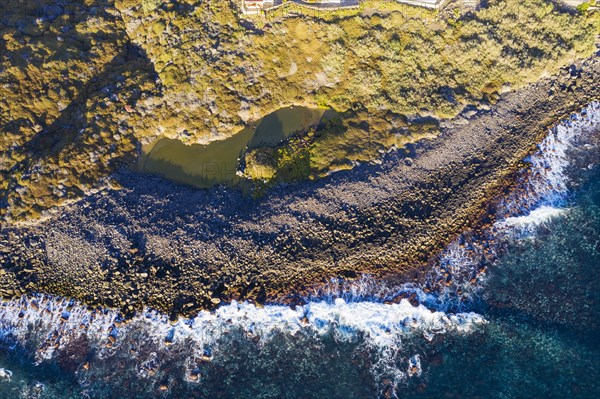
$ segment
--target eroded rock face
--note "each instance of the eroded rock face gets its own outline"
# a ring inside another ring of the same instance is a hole
[[[394,275],[398,280],[415,278],[428,260],[464,229],[482,223],[488,201],[511,183],[513,173],[523,168],[522,159],[533,149],[552,125],[600,97],[600,88],[595,84],[600,78],[600,62],[596,57],[517,92],[505,94],[495,106],[472,117],[468,124],[447,128],[442,136],[409,152],[398,151],[388,154],[379,165],[364,165],[320,180],[277,188],[263,198],[250,199],[231,189],[197,190],[169,183],[159,178],[125,171],[115,176],[122,188],[90,195],[46,221],[27,227],[4,227],[2,233],[3,295],[10,296],[26,290],[76,297],[88,303],[122,307],[128,311],[147,305],[170,313],[191,313],[199,307],[213,307],[221,301],[236,298],[252,298],[261,301],[287,298],[330,276],[354,276],[364,271],[376,276]]]
[[[349,121],[343,134],[321,140],[312,147],[311,159],[325,172],[359,161],[372,160],[388,148],[416,141],[420,136],[396,121],[417,115],[448,119],[468,105],[487,106],[495,101],[501,88],[531,82],[578,57],[588,57],[594,50],[597,17],[566,14],[539,0],[490,2],[489,6],[459,21],[449,19],[411,18],[394,9],[375,15],[326,16],[322,18],[292,16],[267,20],[241,18],[234,2],[217,1],[47,0],[33,2],[20,0],[0,4],[0,174],[0,218],[8,221],[40,217],[44,211],[78,198],[93,190],[111,186],[107,177],[122,165],[132,165],[141,146],[162,135],[192,143],[204,143],[233,135],[246,124],[289,104],[328,105],[339,111],[355,111],[359,121]]]

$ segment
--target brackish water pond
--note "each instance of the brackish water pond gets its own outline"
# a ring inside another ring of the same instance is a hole
[[[171,180],[204,188],[208,188],[217,184],[224,184],[235,185],[242,179],[236,175],[240,158],[247,149],[265,146],[275,146],[296,132],[315,127],[332,119],[337,115],[334,110],[323,108],[311,108],[300,106],[293,106],[280,109],[270,114],[227,139],[213,142],[206,145],[199,144],[187,145],[179,140],[166,138],[160,138],[154,143],[149,146],[149,150],[143,154],[140,164],[140,169],[145,172],[160,174]]]

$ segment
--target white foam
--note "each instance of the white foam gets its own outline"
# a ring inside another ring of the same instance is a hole
[[[14,373],[10,370],[3,368],[0,367],[0,381],[10,381],[13,374]]]
[[[117,312],[110,310],[88,310],[80,303],[43,296],[30,296],[2,303],[0,307],[0,340],[22,347],[37,347],[35,357],[38,363],[52,359],[83,335],[99,359],[106,359],[126,349],[133,336],[139,343],[140,337],[137,331],[143,331],[143,341],[138,346],[155,348],[148,353],[130,355],[140,378],[152,378],[152,371],[158,368],[171,347],[185,348],[186,359],[180,361],[187,365],[187,374],[191,375],[198,359],[218,355],[222,348],[221,339],[231,333],[239,333],[265,345],[277,334],[292,336],[303,334],[309,337],[326,337],[341,343],[355,343],[368,348],[373,355],[371,370],[376,381],[389,380],[396,386],[407,377],[421,375],[421,362],[418,354],[404,353],[403,344],[406,339],[430,341],[438,335],[447,333],[467,334],[486,322],[480,315],[470,312],[453,314],[429,310],[424,305],[413,306],[405,298],[398,303],[364,302],[347,302],[341,298],[331,301],[312,302],[295,308],[277,305],[258,307],[252,304],[234,302],[220,307],[213,312],[202,311],[194,318],[170,322],[166,316],[154,311],[146,310],[125,323],[121,322]],[[407,368],[397,367],[402,361]]]
[[[441,255],[438,264],[429,271],[424,285],[435,288],[436,296],[428,296],[429,303],[441,310],[450,309],[461,309],[468,300],[476,295],[483,288],[486,267],[493,263],[502,247],[511,240],[532,236],[539,227],[544,225],[552,219],[563,216],[567,211],[569,175],[573,168],[571,151],[599,151],[596,147],[587,145],[588,133],[600,130],[600,102],[592,102],[578,114],[574,114],[548,131],[548,136],[541,142],[536,153],[526,159],[531,166],[516,190],[496,205],[495,214],[506,216],[499,220],[490,228],[485,229],[476,236],[464,234],[451,243]]]
[[[534,232],[536,228],[557,217],[564,215],[567,210],[565,206],[569,196],[568,184],[570,180],[569,173],[572,168],[571,151],[578,150],[598,151],[585,143],[589,133],[600,129],[600,102],[593,102],[579,113],[573,115],[550,130],[548,136],[540,143],[538,152],[526,159],[531,164],[531,168],[525,179],[519,186],[523,189],[514,193],[504,200],[499,207],[499,211],[510,216],[496,222],[494,227],[503,234],[515,237],[523,233]]]
[[[99,346],[106,346],[111,336],[116,338],[115,345],[135,326],[148,325],[148,338],[158,344],[167,340],[171,343],[190,339],[201,346],[216,344],[223,331],[237,327],[261,339],[268,339],[274,331],[284,331],[293,334],[300,331],[307,331],[321,335],[332,334],[340,341],[352,341],[358,334],[368,337],[369,342],[377,346],[393,346],[400,337],[426,331],[432,334],[445,333],[449,331],[468,332],[476,325],[484,322],[481,317],[473,313],[448,314],[428,309],[422,305],[413,306],[405,298],[398,303],[356,302],[348,303],[340,297],[333,302],[311,302],[303,306],[291,307],[278,305],[256,306],[247,302],[239,303],[235,301],[220,307],[213,312],[201,311],[195,318],[187,319],[182,318],[171,323],[165,315],[147,309],[126,323],[120,323],[118,313],[112,310],[90,311],[77,302],[43,296],[17,298],[0,305],[0,336],[5,339],[10,336],[20,343],[31,338],[29,327],[33,326],[40,341],[39,350],[40,360],[51,358],[55,349],[59,348],[83,333]]]
[[[503,203],[504,211],[516,214],[528,213],[541,206],[560,207],[565,201],[569,191],[567,186],[569,181],[568,171],[571,164],[570,153],[573,149],[584,147],[583,143],[587,137],[587,133],[600,130],[600,102],[592,102],[579,113],[571,115],[567,120],[563,121],[548,132],[547,136],[538,146],[539,150],[525,160],[531,163],[531,169],[526,178],[520,185],[523,190],[507,198]],[[530,220],[535,223],[535,219]]]
[[[500,221],[496,225],[496,227],[501,229],[512,228],[520,230],[533,230],[538,227],[545,224],[552,219],[563,215],[568,210],[565,208],[560,208],[544,205],[542,205],[525,215],[520,216],[510,217]]]

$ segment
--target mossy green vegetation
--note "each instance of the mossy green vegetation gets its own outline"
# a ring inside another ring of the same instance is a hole
[[[597,1],[595,0],[589,0],[591,1],[586,1],[582,3],[577,6],[577,11],[582,14],[585,14],[594,10],[594,7],[598,6],[597,5]]]
[[[3,5],[0,21],[0,108],[3,214],[16,218],[31,216],[98,186],[119,164],[132,161],[140,147],[160,136],[177,139],[189,144],[226,138],[273,111],[288,105],[325,106],[354,115],[343,122],[342,131],[320,135],[306,150],[312,175],[348,167],[356,161],[370,161],[389,148],[424,137],[405,122],[416,115],[451,119],[467,105],[493,104],[501,91],[515,89],[554,72],[575,59],[592,56],[600,28],[598,12],[568,13],[546,0],[491,0],[475,12],[438,14],[381,0],[366,1],[359,9],[330,12],[286,13],[284,7],[264,18],[243,18],[234,2],[189,0],[81,0],[51,12],[52,1],[29,2],[22,0]],[[424,136],[436,135],[430,128]],[[257,173],[269,175],[268,169]]]
[[[402,148],[406,144],[429,138],[434,138],[439,131],[439,127],[434,119],[410,123],[398,115],[388,115],[387,119],[377,120],[381,125],[370,126],[368,117],[362,113],[350,111],[330,119],[315,128],[297,132],[288,139],[275,146],[266,146],[250,149],[245,153],[243,176],[257,183],[257,193],[262,193],[264,189],[274,184],[322,177],[334,171],[350,169],[358,162],[373,160],[388,148]]]

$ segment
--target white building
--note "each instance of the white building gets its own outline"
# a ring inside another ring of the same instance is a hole
[[[438,9],[441,7],[445,0],[395,0],[399,3],[405,4],[432,9]]]
[[[277,7],[283,4],[283,0],[241,0],[241,9],[244,14],[249,15],[254,15]],[[338,7],[357,7],[361,0],[287,0],[300,5],[304,5],[308,7],[313,6],[318,6],[323,5],[323,9],[334,9]],[[395,0],[399,3],[402,3],[410,5],[423,7],[431,9],[439,9],[446,0]],[[568,1],[583,1],[581,0],[565,0]]]
[[[299,2],[305,3],[310,5],[311,4],[340,4],[345,0],[302,0]]]
[[[249,15],[257,14],[265,10],[271,9],[274,5],[274,0],[242,0],[242,13]]]

